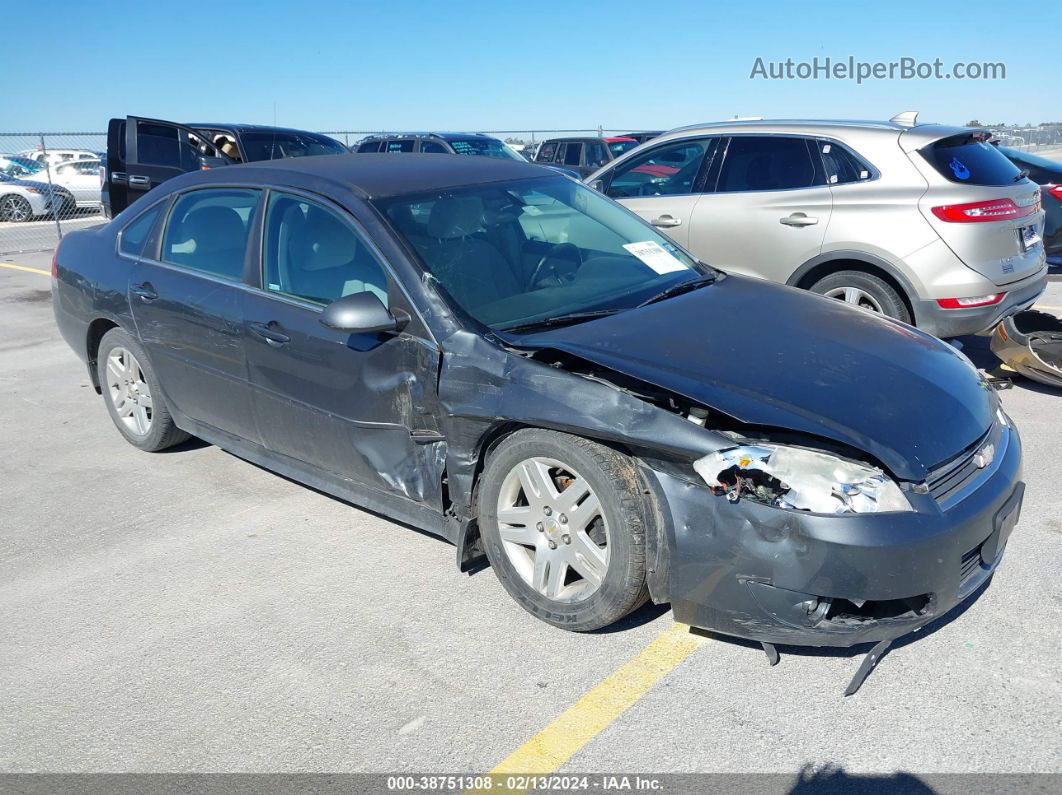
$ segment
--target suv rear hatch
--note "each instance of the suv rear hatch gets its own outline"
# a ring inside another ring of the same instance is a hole
[[[900,135],[900,145],[927,179],[930,187],[919,200],[919,209],[942,239],[967,266],[1001,286],[1031,276],[1044,266],[1044,252],[1042,240],[1044,218],[1039,187],[993,146],[987,142],[989,132],[974,130],[946,134],[927,143],[924,130],[917,127]]]

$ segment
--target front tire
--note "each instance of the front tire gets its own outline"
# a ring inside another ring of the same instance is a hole
[[[821,279],[809,288],[812,292],[842,301],[870,311],[880,313],[907,323],[911,323],[911,316],[902,298],[893,286],[878,276],[860,271],[842,270],[831,274]]]
[[[176,426],[159,388],[159,383],[145,351],[136,339],[120,328],[114,328],[107,332],[101,340],[97,360],[97,373],[107,408],[117,428],[130,444],[142,450],[153,452],[165,449],[188,439],[190,435]]]
[[[28,200],[21,196],[13,194],[0,197],[0,221],[17,222],[22,222],[30,220],[33,215],[32,208]]]
[[[529,429],[512,434],[489,456],[480,481],[478,519],[485,550],[498,579],[513,598],[531,614],[555,626],[572,631],[589,631],[610,625],[638,607],[648,598],[645,582],[645,508],[639,486],[640,476],[631,458],[590,440],[552,431]]]

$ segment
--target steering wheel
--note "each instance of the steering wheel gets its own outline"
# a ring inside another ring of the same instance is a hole
[[[582,253],[580,248],[569,242],[564,242],[553,245],[539,260],[532,272],[529,281],[530,286],[534,287],[538,283],[541,272],[546,263],[552,260],[563,250],[571,250],[575,252],[574,261],[576,263],[570,274],[574,277],[574,272],[583,265]],[[560,282],[561,277],[557,272],[555,266],[551,265],[552,276]]]

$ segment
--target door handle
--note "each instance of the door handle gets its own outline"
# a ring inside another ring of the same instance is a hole
[[[816,225],[820,220],[816,217],[811,217],[801,212],[795,212],[788,216],[781,218],[779,223],[794,227],[802,227]]]
[[[123,172],[111,172],[111,181],[116,184],[128,184],[128,175]]]
[[[136,295],[144,302],[151,302],[158,298],[158,295],[149,281],[130,288],[132,293]]]
[[[249,323],[248,327],[252,333],[261,338],[268,344],[274,347],[279,347],[289,342],[291,338],[275,329],[280,326],[274,320],[267,323]]]
[[[666,214],[663,214],[651,220],[650,223],[654,226],[664,228],[676,227],[682,224],[682,220]]]
[[[136,175],[128,175],[128,183],[131,187],[146,188],[150,188],[150,179],[148,176]]]

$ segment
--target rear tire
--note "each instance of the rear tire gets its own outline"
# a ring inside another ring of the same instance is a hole
[[[130,444],[144,451],[154,452],[163,450],[186,440],[191,436],[176,426],[160,389],[158,380],[145,351],[136,339],[120,328],[113,328],[101,338],[97,359],[97,372],[105,403],[115,425]]]
[[[811,292],[837,299],[870,311],[877,312],[907,323],[911,323],[911,316],[902,298],[895,288],[880,277],[860,271],[842,270],[831,274],[821,279],[809,288]]]
[[[489,457],[480,480],[478,520],[485,551],[498,579],[513,598],[531,614],[552,625],[572,631],[590,631],[610,625],[647,601],[644,497],[639,487],[640,477],[632,459],[602,445],[583,438],[547,430],[529,429],[513,433]]]

